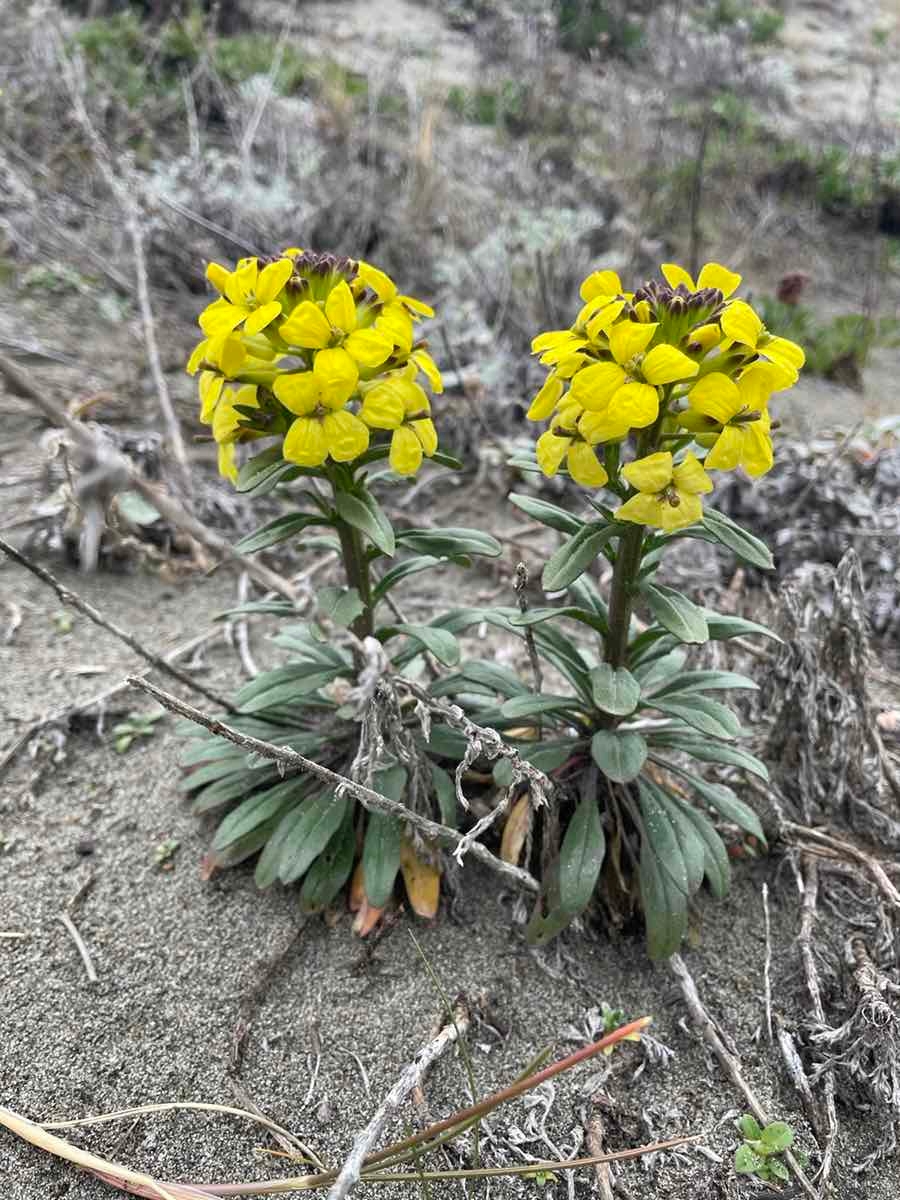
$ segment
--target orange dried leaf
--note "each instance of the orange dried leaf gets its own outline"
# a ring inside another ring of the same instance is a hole
[[[348,896],[348,906],[351,912],[358,912],[366,902],[364,885],[363,865],[361,859],[357,864],[352,878]]]
[[[404,836],[401,843],[400,867],[410,904],[417,915],[428,920],[437,914],[440,894],[440,868],[419,856],[410,840]]]
[[[530,799],[527,792],[513,806],[507,818],[501,841],[500,856],[502,860],[513,865],[518,865],[531,826],[532,818]]]
[[[371,906],[364,897],[354,920],[352,928],[354,933],[361,937],[367,936],[375,927],[383,916],[385,909]]]

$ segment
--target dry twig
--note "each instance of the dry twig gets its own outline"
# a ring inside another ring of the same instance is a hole
[[[678,980],[690,1017],[706,1043],[714,1053],[725,1074],[744,1099],[750,1111],[760,1124],[767,1125],[771,1119],[744,1077],[737,1054],[726,1048],[722,1033],[711,1017],[703,1004],[692,976],[680,955],[676,953],[669,960],[670,968]],[[813,1200],[818,1200],[816,1192],[796,1158],[790,1151],[785,1151],[785,1158],[801,1188]]]
[[[129,676],[128,683],[156,699],[162,706],[192,721],[213,733],[295,771],[308,772],[343,793],[348,793],[369,809],[388,813],[407,822],[428,838],[458,846],[463,837],[457,831],[413,812],[400,803],[385,796],[285,747],[281,747],[243,734],[141,678]],[[471,846],[472,855],[508,880],[533,893],[539,892],[539,883],[529,872],[501,861],[479,842]]]
[[[44,568],[0,538],[0,550],[55,591],[61,602],[74,608],[100,627],[105,629],[154,667],[171,676],[190,689],[202,695],[208,700],[230,712],[236,711],[233,705],[224,697],[206,687],[156,653],[145,646],[132,634],[111,622],[94,606],[63,584]]]
[[[65,927],[76,947],[84,965],[89,984],[97,983],[98,977],[89,951],[77,928],[66,910],[65,911],[58,915],[58,919]]]

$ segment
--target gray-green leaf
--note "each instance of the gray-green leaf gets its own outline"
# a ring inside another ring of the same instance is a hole
[[[640,685],[626,668],[622,667],[615,669],[608,663],[603,663],[589,671],[594,702],[601,711],[620,716],[628,715],[634,711],[640,699]]]
[[[683,643],[700,644],[709,640],[709,630],[702,610],[676,590],[660,585],[643,584],[642,589],[655,620]]]

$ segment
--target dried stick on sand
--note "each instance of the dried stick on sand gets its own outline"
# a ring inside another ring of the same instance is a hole
[[[368,809],[388,813],[407,822],[429,838],[456,846],[462,841],[462,835],[455,830],[411,811],[402,804],[385,796],[285,747],[278,746],[242,733],[215,719],[141,678],[130,677],[127,683],[156,699],[161,705],[235,744],[298,772],[307,772],[345,794],[350,794]],[[540,884],[529,872],[502,861],[477,841],[470,849],[473,856],[509,881],[530,892],[538,893]]]
[[[691,1019],[706,1043],[714,1053],[727,1077],[741,1094],[756,1120],[765,1127],[771,1119],[744,1077],[737,1056],[727,1049],[719,1030],[703,1004],[694,980],[680,955],[676,953],[669,960],[669,966],[679,983]],[[785,1159],[800,1187],[813,1200],[817,1200],[817,1194],[796,1158],[790,1151],[785,1151]]]
[[[358,1182],[367,1156],[377,1142],[388,1121],[410,1094],[420,1085],[431,1066],[459,1039],[467,1033],[470,1021],[469,1015],[463,1006],[458,1006],[449,1021],[433,1039],[418,1053],[414,1061],[406,1067],[365,1128],[355,1140],[352,1149],[328,1194],[327,1200],[343,1200]]]
[[[132,634],[113,623],[91,604],[59,581],[51,573],[0,538],[0,551],[23,567],[56,592],[61,602],[74,608],[100,627],[111,633],[154,667],[173,677],[185,686],[202,695],[213,703],[231,712],[236,711],[233,705],[224,697],[205,686],[152,650],[145,646]]]
[[[23,372],[12,362],[0,354],[0,373],[12,393],[34,404],[52,424],[67,431],[82,452],[101,462],[111,481],[120,490],[128,488],[138,492],[166,520],[224,559],[230,560],[241,566],[262,587],[293,601],[296,591],[287,580],[262,564],[235,552],[226,540],[185,511],[182,506],[140,476],[129,461],[112,446],[104,442],[88,428],[68,415],[62,408],[34,386]]]

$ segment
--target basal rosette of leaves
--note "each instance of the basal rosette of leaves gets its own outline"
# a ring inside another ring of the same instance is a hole
[[[690,647],[737,636],[775,636],[755,622],[709,611],[656,578],[666,550],[678,538],[715,542],[761,569],[774,565],[765,545],[701,499],[713,489],[711,472],[742,470],[751,477],[766,473],[773,461],[770,397],[794,384],[804,360],[802,348],[767,331],[750,305],[735,296],[741,276],[710,262],[695,280],[673,263],[662,266],[662,277],[627,293],[614,271],[595,271],[581,286],[582,307],[572,327],[536,336],[532,347],[550,373],[528,411],[532,420],[550,420],[531,456],[514,460],[519,469],[568,474],[587,490],[594,516],[588,520],[543,499],[513,494],[510,500],[531,517],[564,535],[564,542],[543,568],[543,588],[564,598],[524,613],[514,608],[450,613],[444,625],[456,631],[479,619],[532,638],[536,655],[565,679],[571,690],[537,694],[520,679],[490,663],[468,663],[440,685],[473,711],[474,718],[518,739],[520,752],[552,777],[569,801],[545,826],[541,853],[543,893],[530,921],[529,937],[539,943],[555,935],[597,897],[616,923],[642,907],[651,957],[665,957],[676,951],[687,929],[690,903],[705,880],[717,897],[726,894],[730,859],[714,821],[723,820],[765,845],[759,818],[731,786],[705,780],[698,765],[712,764],[766,778],[766,766],[740,744],[746,732],[722,696],[757,685],[744,675],[691,666]],[[514,861],[530,840],[533,815],[525,795],[511,808],[503,849]],[[614,567],[608,596],[601,594],[588,569],[601,555]],[[574,640],[568,631],[580,627],[586,638]]]
[[[426,459],[450,469],[462,465],[438,451],[429,395],[442,392],[441,376],[415,326],[434,313],[427,305],[400,292],[387,274],[364,262],[292,248],[269,260],[243,259],[233,271],[211,263],[207,276],[220,294],[199,316],[204,336],[187,366],[198,378],[201,412],[219,447],[219,469],[244,495],[259,496],[275,491],[288,501],[288,511],[241,540],[235,549],[248,555],[292,539],[304,549],[331,547],[339,552],[346,583],[319,588],[315,618],[300,622],[290,601],[255,600],[226,615],[267,612],[287,622],[273,640],[286,654],[284,664],[256,676],[236,694],[234,726],[247,734],[291,748],[444,824],[456,825],[455,785],[438,760],[457,749],[451,731],[435,728],[426,746],[415,714],[402,708],[382,714],[383,728],[369,729],[359,691],[373,685],[365,671],[416,672],[426,652],[449,667],[461,659],[455,635],[438,623],[411,624],[398,617],[390,593],[403,578],[449,563],[468,567],[474,555],[499,556],[500,543],[475,529],[395,529],[371,486],[401,485]],[[310,913],[327,907],[348,883],[359,931],[372,928],[402,875],[414,912],[431,917],[439,905],[440,853],[396,818],[366,811],[349,796],[338,796],[304,774],[283,778],[275,765],[192,727],[194,743],[182,760],[195,812],[221,815],[204,868],[209,872],[258,856],[255,873],[258,886],[300,883],[300,905]],[[264,443],[263,447],[239,466],[236,455],[240,443]]]

